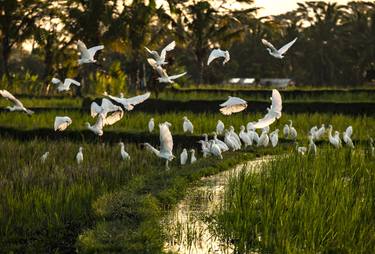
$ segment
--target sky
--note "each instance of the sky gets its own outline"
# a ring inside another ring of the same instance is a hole
[[[276,15],[284,13],[292,10],[296,8],[297,6],[297,2],[306,2],[306,0],[255,0],[255,6],[259,7],[263,7],[263,9],[259,10],[258,16]],[[340,4],[345,4],[351,0],[332,0],[330,1],[325,1],[328,2],[336,2]]]

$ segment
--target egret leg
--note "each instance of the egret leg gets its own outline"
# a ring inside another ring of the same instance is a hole
[[[170,163],[168,162],[170,161],[166,160],[166,164],[165,167],[166,165],[166,170],[169,170],[170,169],[168,165]]]

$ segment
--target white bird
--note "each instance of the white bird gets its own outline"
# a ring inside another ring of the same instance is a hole
[[[233,139],[234,140],[235,140],[237,146],[237,150],[241,149],[241,144],[242,146],[241,140],[239,136],[235,131],[234,127],[232,126],[230,126],[229,129],[229,133]]]
[[[148,128],[150,133],[152,133],[154,129],[155,123],[154,122],[154,118],[150,118],[149,122],[148,123]]]
[[[159,54],[157,51],[153,50],[151,50],[146,47],[144,48],[148,51],[147,52],[151,54],[156,62],[157,65],[159,66],[167,64],[166,59],[166,53],[174,49],[176,45],[175,41],[173,41],[165,47],[161,52],[159,56]]]
[[[22,111],[29,115],[35,114],[34,113],[33,111],[26,108],[24,106],[22,102],[16,98],[16,97],[6,90],[0,90],[0,95],[6,99],[12,101],[14,105],[13,106],[9,106],[5,107],[10,111],[12,112],[15,111]]]
[[[94,58],[95,55],[97,51],[104,49],[104,46],[102,45],[92,47],[88,49],[87,48],[85,44],[82,41],[78,40],[77,45],[78,50],[80,53],[80,59],[78,60],[78,64],[80,65],[86,63],[95,63],[96,61]]]
[[[280,118],[282,114],[282,99],[280,94],[277,89],[273,89],[272,92],[272,97],[270,98],[271,102],[271,107],[267,108],[268,112],[263,118],[258,120],[258,122],[254,123],[253,126],[254,129],[261,129],[265,127],[270,125]]]
[[[91,111],[91,115],[92,117],[96,117],[97,115],[102,114],[104,118],[103,121],[103,127],[107,125],[112,125],[122,119],[124,114],[123,109],[119,106],[115,105],[109,100],[105,98],[103,98],[100,107],[96,102],[92,102],[90,110]]]
[[[94,133],[99,136],[102,136],[103,134],[103,129],[104,125],[105,115],[101,113],[100,115],[99,113],[96,123],[94,125],[90,125],[90,123],[86,122],[86,126],[88,130],[92,131]]]
[[[317,148],[314,142],[314,137],[311,133],[308,138],[309,138],[308,154],[313,153],[315,156],[317,153]]]
[[[296,140],[296,139],[298,135],[296,130],[293,126],[292,120],[289,120],[290,124],[289,125],[290,134],[289,132],[290,136],[290,137],[292,140]]]
[[[203,154],[204,159],[205,158],[210,154],[209,143],[207,141],[201,140],[197,142],[201,144],[201,150]]]
[[[152,93],[148,92],[147,93],[129,98],[122,98],[109,95],[107,96],[111,99],[116,102],[121,104],[127,111],[130,111],[134,109],[134,106],[139,104],[143,102],[149,98],[151,94]]]
[[[67,116],[57,116],[55,117],[54,126],[54,130],[57,131],[64,131],[72,122],[71,118]]]
[[[328,130],[329,142],[336,148],[340,148],[341,146],[341,141],[338,135],[337,136],[338,132],[336,130],[335,135],[336,136],[332,136],[332,125],[329,125]]]
[[[181,165],[185,165],[187,161],[188,157],[187,149],[184,148],[181,154],[180,155],[180,163]]]
[[[351,139],[352,133],[353,133],[353,129],[352,126],[351,126],[347,127],[347,128],[345,132],[343,132],[343,140],[346,144],[348,146],[351,148],[354,148],[354,145]]]
[[[41,158],[40,157],[42,163],[44,163],[48,157],[49,153],[48,151],[42,155]]]
[[[80,146],[79,151],[76,156],[76,158],[77,164],[81,164],[83,161],[83,148],[81,147]]]
[[[210,146],[210,152],[213,156],[218,157],[221,159],[223,159],[223,158],[220,147],[216,144],[214,140],[210,140],[209,142]]]
[[[52,78],[51,82],[56,85],[58,85],[57,88],[58,91],[60,92],[65,91],[69,91],[72,84],[78,86],[80,86],[80,82],[77,81],[73,79],[67,78],[66,78],[63,83],[60,79],[54,78]]]
[[[238,145],[237,143],[230,134],[228,130],[225,130],[225,134],[224,139],[225,144],[233,151],[237,150]]]
[[[276,131],[271,132],[269,136],[272,146],[272,147],[276,147],[278,143],[278,137],[279,129],[274,130]]]
[[[238,97],[234,97],[228,96],[228,100],[221,104],[220,105],[220,112],[225,115],[230,115],[233,113],[237,113],[242,111],[247,108],[247,102],[244,100]]]
[[[285,124],[283,130],[283,132],[284,138],[288,138],[289,136],[290,131],[289,126],[288,124]]]
[[[158,77],[158,81],[161,83],[173,83],[175,79],[179,78],[187,74],[187,72],[184,72],[180,74],[169,76],[166,71],[166,70],[162,68],[162,66],[157,65],[157,63],[154,59],[150,58],[147,59],[147,60],[149,64],[153,67],[153,69],[157,71],[160,77]]]
[[[375,157],[375,150],[373,137],[372,139],[371,136],[369,141],[370,145],[371,157]]]
[[[288,43],[278,50],[274,47],[271,43],[264,39],[262,39],[262,43],[266,46],[268,51],[270,55],[276,58],[280,59],[284,58],[284,55],[288,50],[297,40],[297,38],[294,39],[294,40]]]
[[[307,150],[307,148],[305,147],[300,147],[298,146],[298,142],[296,142],[296,149],[299,154],[304,155],[306,154]]]
[[[226,143],[221,140],[217,138],[217,133],[215,132],[211,133],[213,134],[213,139],[215,142],[220,148],[222,152],[225,152],[229,150],[229,148]]]
[[[220,120],[217,121],[216,129],[216,133],[219,135],[223,134],[224,130],[225,127],[223,122]]]
[[[165,164],[167,171],[169,168],[168,163],[174,159],[175,157],[172,152],[173,152],[173,138],[169,128],[172,125],[166,121],[165,123],[159,124],[160,138],[160,150],[158,150],[152,146],[148,143],[144,143],[144,145],[158,157],[166,160],[166,164]]]
[[[208,66],[211,62],[217,58],[223,57],[224,58],[223,63],[224,66],[230,59],[230,56],[229,51],[224,51],[220,49],[213,49],[210,54],[208,58],[207,65]]]
[[[190,164],[192,164],[196,162],[197,160],[195,156],[195,150],[193,149],[191,149],[190,152],[191,153]]]
[[[245,145],[245,150],[247,146],[251,146],[252,145],[252,141],[249,136],[245,131],[245,126],[242,125],[240,128],[240,131],[239,136],[242,141]]]
[[[254,126],[254,122],[249,122],[246,127],[248,136],[249,136],[252,142],[252,144],[260,142],[259,141],[259,136],[257,132],[256,132],[254,127],[252,126]]]
[[[120,142],[119,144],[121,148],[120,153],[120,157],[121,155],[122,160],[130,160],[130,156],[125,150],[125,146],[123,142]]]
[[[262,133],[260,137],[259,138],[259,142],[257,143],[257,147],[262,146],[267,147],[269,143],[269,137],[266,131],[262,131]]]
[[[183,118],[183,129],[184,133],[188,132],[192,134],[193,134],[194,128],[194,127],[191,121],[185,116]]]
[[[325,127],[325,126],[323,123],[320,128],[315,132],[315,137],[313,137],[317,140],[320,140],[325,133],[326,132]]]

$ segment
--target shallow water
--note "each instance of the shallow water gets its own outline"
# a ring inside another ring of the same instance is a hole
[[[209,177],[202,178],[198,186],[192,188],[187,192],[186,196],[166,218],[164,222],[167,226],[166,230],[167,240],[165,244],[165,251],[168,252],[184,254],[206,254],[221,253],[228,254],[233,253],[233,246],[228,243],[224,243],[211,234],[207,220],[208,216],[214,213],[215,210],[220,209],[221,202],[223,198],[225,186],[227,184],[229,177],[237,174],[243,169],[256,172],[260,169],[260,164],[267,162],[273,157],[266,156],[237,166],[231,169]]]

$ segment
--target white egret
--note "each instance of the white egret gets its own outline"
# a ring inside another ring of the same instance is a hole
[[[272,147],[276,147],[278,143],[278,137],[279,129],[274,130],[276,131],[271,132],[269,136],[272,146]]]
[[[227,146],[231,149],[232,149],[232,151],[238,150],[238,145],[237,143],[230,134],[228,130],[225,130],[225,134],[224,141]]]
[[[255,123],[251,122],[247,124],[247,133],[251,140],[252,144],[254,144],[254,142],[258,144],[259,142],[259,136],[257,132],[256,132],[254,127],[253,129],[253,124]]]
[[[340,148],[341,146],[341,141],[338,135],[337,136],[338,132],[336,130],[335,135],[336,136],[332,136],[332,125],[329,125],[328,130],[329,142],[336,148]]]
[[[320,140],[325,133],[326,132],[325,127],[325,126],[323,123],[320,128],[315,132],[315,137],[313,137],[317,140]]]
[[[235,130],[233,126],[230,126],[229,129],[229,133],[233,139],[233,141],[234,139],[237,145],[237,148],[238,150],[241,149],[241,144],[242,146],[241,140],[239,136],[235,131]]]
[[[101,113],[100,115],[99,113],[96,123],[94,125],[90,125],[90,123],[86,122],[86,128],[94,133],[99,136],[101,136],[103,135],[103,131],[105,115]]]
[[[225,152],[229,150],[229,148],[226,143],[221,140],[217,138],[217,133],[215,132],[211,133],[213,134],[213,139],[215,142],[220,148],[222,152]]]
[[[191,155],[190,160],[190,164],[192,164],[196,162],[197,160],[197,158],[195,156],[195,150],[193,149],[190,150]]]
[[[375,157],[375,151],[374,142],[373,138],[370,137],[369,143],[370,141],[370,146],[371,156],[374,157]]]
[[[308,154],[313,153],[315,156],[317,153],[317,148],[314,142],[314,137],[311,133],[308,138],[309,138]]]
[[[313,126],[310,130],[309,132],[312,136],[314,140],[315,139],[316,133],[318,130],[317,126]]]
[[[119,142],[120,148],[121,146],[120,151],[120,155],[122,159],[123,160],[130,160],[130,156],[125,150],[125,146],[123,142]]]
[[[79,150],[76,156],[76,158],[77,164],[81,164],[83,161],[83,148],[81,147],[79,147]]]
[[[154,118],[150,118],[149,122],[148,123],[148,128],[150,133],[152,133],[154,129],[155,123],[154,122]]]
[[[293,126],[293,124],[292,120],[289,120],[290,125],[289,123],[290,138],[293,140],[297,140],[296,139],[298,135],[296,130]]]
[[[216,144],[214,140],[210,140],[209,142],[210,146],[210,152],[213,156],[218,157],[221,159],[223,159],[223,158],[220,147]]]
[[[188,132],[192,134],[193,134],[194,128],[194,127],[191,121],[185,116],[183,118],[183,129],[184,133]]]
[[[160,77],[158,77],[158,81],[161,83],[173,83],[175,79],[179,78],[187,74],[187,72],[184,72],[180,74],[169,76],[166,71],[165,69],[164,69],[160,66],[158,66],[155,60],[151,58],[147,59],[147,60],[152,67],[157,71]]]
[[[201,144],[201,150],[203,154],[204,159],[205,158],[210,154],[209,143],[207,141],[201,140],[197,142]]]
[[[220,120],[218,120],[217,123],[216,128],[216,132],[218,135],[222,135],[224,131],[225,125],[224,127],[224,123]]]
[[[272,97],[270,98],[271,102],[271,107],[267,108],[268,112],[263,118],[258,120],[258,122],[254,123],[252,127],[252,128],[257,129],[261,129],[272,124],[274,122],[281,117],[282,113],[282,99],[280,94],[277,89],[273,89],[272,92]]]
[[[284,138],[288,138],[289,136],[290,131],[289,126],[288,124],[285,124],[283,130],[283,132]]]
[[[167,64],[168,62],[164,61],[166,60],[166,53],[174,49],[176,45],[175,41],[173,41],[170,43],[164,48],[163,49],[160,54],[156,51],[155,50],[151,50],[146,47],[144,48],[148,51],[147,52],[151,54],[156,62],[157,65],[159,66]]]
[[[49,155],[49,152],[48,151],[44,153],[41,157],[42,158],[40,158],[42,163],[46,163],[45,162],[47,159]]]
[[[67,116],[57,116],[55,117],[54,126],[54,130],[57,131],[64,131],[72,122],[71,118]]]
[[[262,133],[260,137],[259,138],[259,142],[257,143],[257,147],[262,146],[267,147],[269,143],[269,137],[266,131],[262,131]]]
[[[124,114],[123,109],[119,106],[115,105],[109,100],[103,97],[100,107],[96,102],[92,102],[91,105],[90,110],[92,118],[93,117],[95,117],[100,114],[103,116],[103,127],[107,125],[112,125],[122,119]]]
[[[303,147],[299,147],[298,144],[298,142],[296,142],[296,149],[299,154],[304,155],[307,153],[307,148],[302,146]]]
[[[158,157],[166,160],[166,164],[165,164],[167,171],[169,168],[168,163],[174,159],[175,157],[172,152],[173,152],[173,138],[169,128],[172,125],[166,121],[165,123],[159,124],[160,138],[160,150],[158,150],[152,146],[148,143],[144,143],[144,145]]]
[[[351,126],[347,127],[347,128],[345,132],[343,132],[343,140],[346,144],[348,146],[351,148],[354,148],[354,145],[351,139],[352,133],[353,133],[353,129],[352,126]]]
[[[54,78],[52,78],[51,82],[56,85],[58,85],[57,88],[57,89],[59,92],[68,91],[70,90],[70,86],[73,84],[77,86],[80,86],[80,82],[77,81],[73,79],[67,78],[66,78],[63,83],[60,79]]]
[[[252,145],[252,141],[249,136],[245,131],[245,126],[242,125],[240,128],[240,129],[239,137],[245,145],[245,150],[247,146],[251,146]]]
[[[0,95],[6,99],[12,101],[14,105],[13,106],[9,106],[5,107],[10,111],[12,112],[15,111],[22,111],[29,115],[35,114],[34,113],[33,111],[26,108],[24,106],[20,100],[19,100],[7,90],[0,90]]]
[[[78,64],[80,65],[86,63],[95,63],[96,61],[94,58],[95,55],[97,51],[104,49],[104,46],[102,45],[92,47],[88,49],[87,48],[85,44],[82,41],[78,40],[77,45],[77,47],[80,53],[80,59],[78,60]]]
[[[134,109],[134,106],[144,102],[146,100],[150,97],[151,93],[149,92],[147,92],[147,93],[129,98],[122,98],[109,95],[107,96],[111,99],[116,102],[121,104],[127,111],[130,111]]]
[[[230,59],[230,56],[229,51],[226,50],[226,51],[219,49],[213,49],[210,54],[208,58],[207,65],[208,66],[211,62],[217,58],[221,58],[220,57],[224,58],[223,63],[224,66]]]
[[[247,108],[247,102],[244,100],[238,97],[234,97],[228,96],[228,100],[221,104],[220,105],[220,112],[225,115],[230,115],[233,113],[237,113],[242,111]]]
[[[274,47],[271,43],[264,39],[262,39],[262,43],[266,46],[268,51],[270,55],[276,58],[280,59],[284,58],[284,55],[288,50],[297,40],[297,38],[294,39],[294,40],[288,43],[278,50]]]
[[[181,154],[180,155],[180,163],[181,165],[185,165],[187,161],[188,157],[187,149],[184,148]]]

